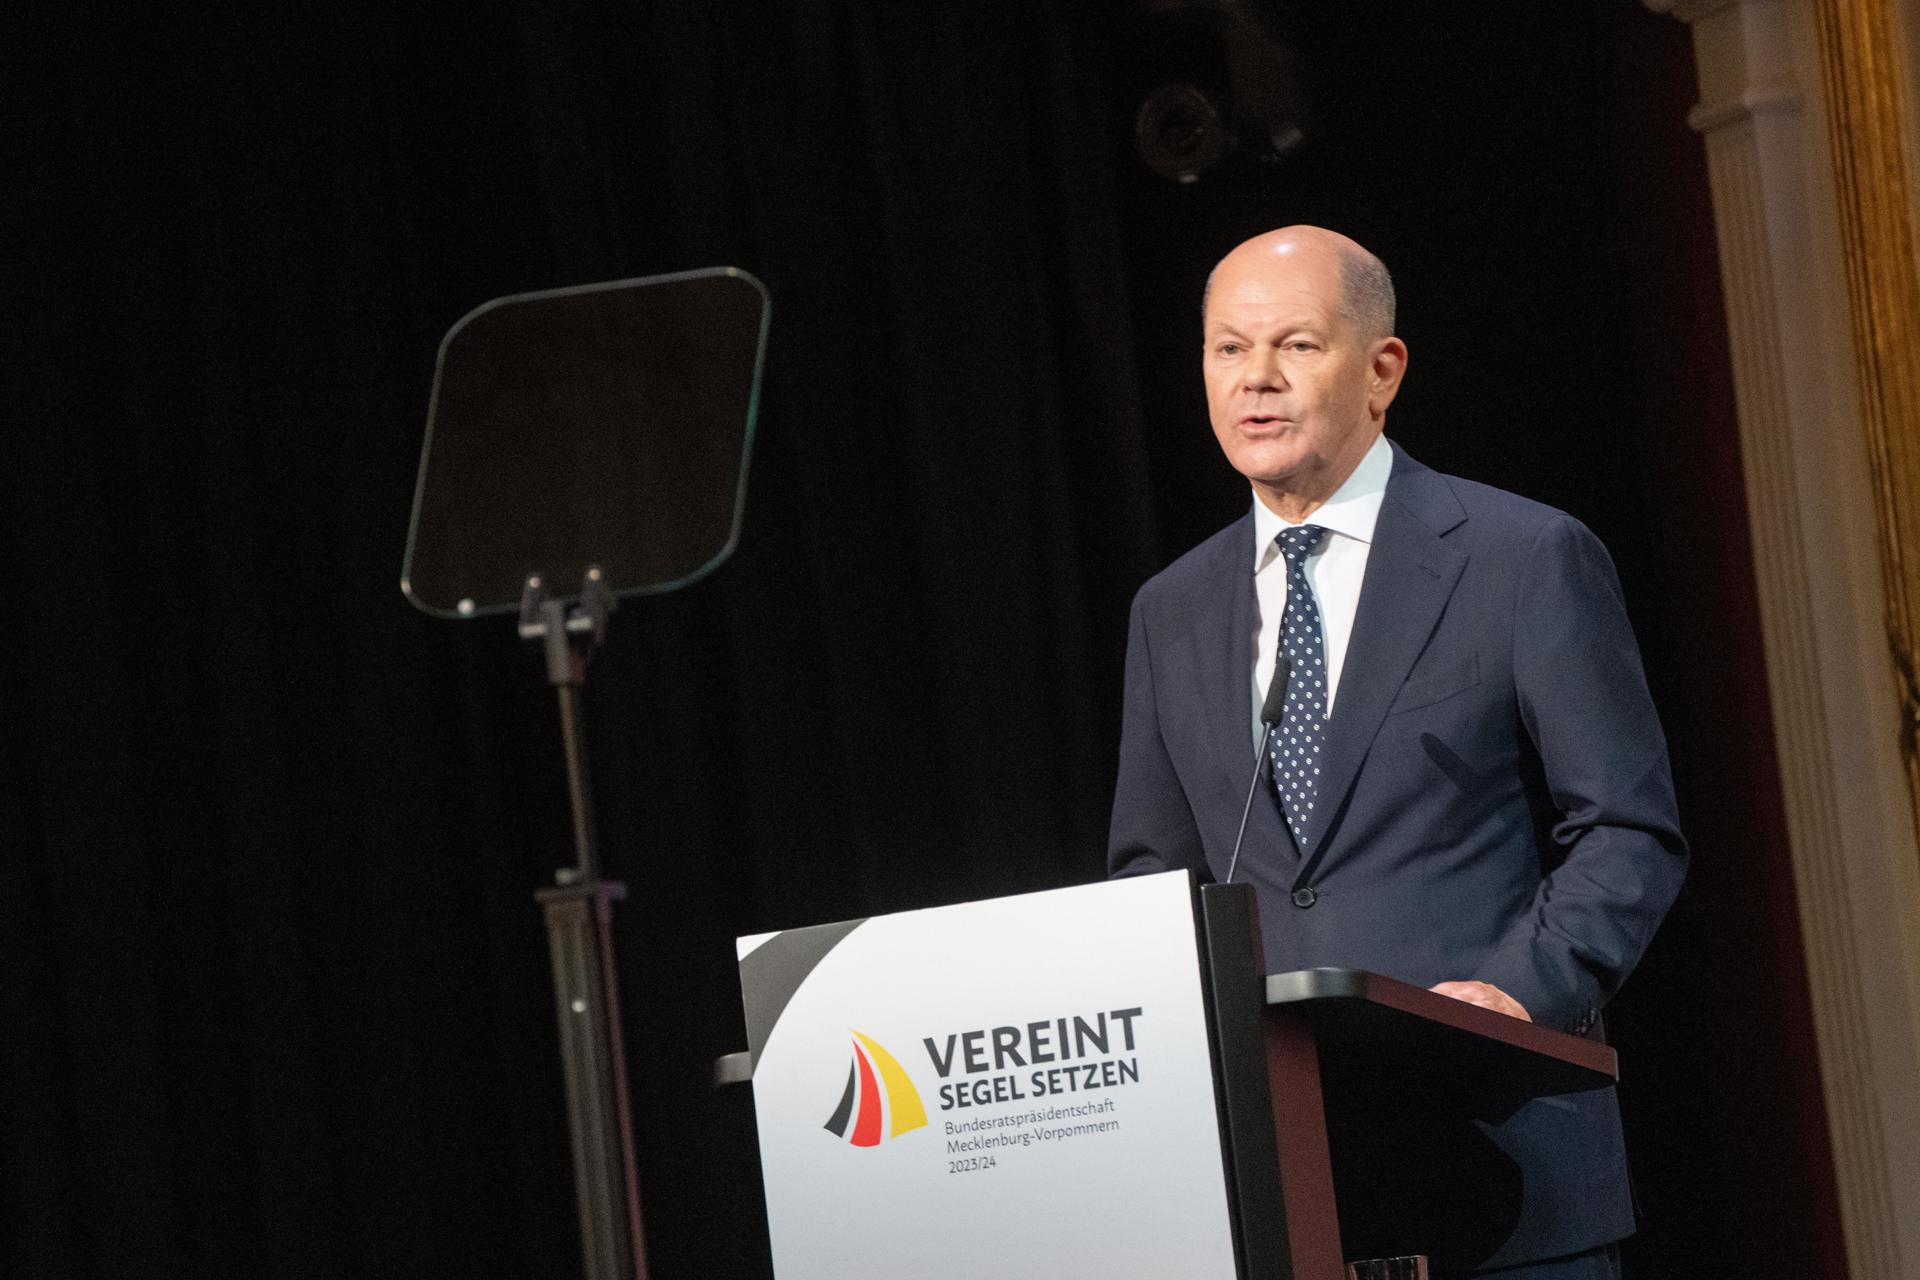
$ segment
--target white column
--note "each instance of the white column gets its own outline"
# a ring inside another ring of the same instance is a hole
[[[1861,426],[1832,165],[1826,144],[1813,0],[1646,0],[1692,26],[1701,99],[1688,118],[1707,143],[1771,701],[1815,1024],[1851,1276],[1876,1280],[1920,1278],[1920,874],[1900,757],[1866,440]],[[1728,995],[1763,1002],[1768,992],[1742,990],[1736,974],[1726,975]]]

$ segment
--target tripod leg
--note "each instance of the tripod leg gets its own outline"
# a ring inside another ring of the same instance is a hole
[[[539,891],[549,935],[557,1015],[565,1079],[586,1280],[643,1280],[647,1279],[611,932],[612,902],[624,896],[624,885],[602,881]]]

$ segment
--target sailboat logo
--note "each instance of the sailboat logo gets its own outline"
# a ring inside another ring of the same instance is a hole
[[[884,1128],[886,1137],[894,1138],[927,1125],[927,1115],[917,1089],[896,1058],[874,1040],[858,1031],[852,1031],[852,1057],[844,1090],[835,1111],[825,1123],[826,1130],[857,1147],[875,1147],[882,1141]]]

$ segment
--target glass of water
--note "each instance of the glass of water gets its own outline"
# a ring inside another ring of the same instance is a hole
[[[1428,1263],[1425,1255],[1410,1255],[1395,1257],[1365,1260],[1349,1263],[1346,1269],[1348,1280],[1428,1280]]]

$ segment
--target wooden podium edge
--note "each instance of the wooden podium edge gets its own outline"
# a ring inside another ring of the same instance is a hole
[[[1618,1054],[1610,1046],[1542,1026],[1364,970],[1340,968],[1317,968],[1270,975],[1265,980],[1265,1001],[1271,1008],[1328,999],[1362,1000],[1555,1060],[1593,1074],[1586,1087],[1599,1088],[1619,1082]]]
[[[1270,1012],[1261,974],[1263,950],[1253,890],[1245,885],[1207,885],[1200,891],[1200,921],[1204,937],[1203,973],[1206,980],[1234,1229],[1241,1275],[1248,1280],[1339,1280],[1344,1271],[1313,1028],[1290,1011]]]

